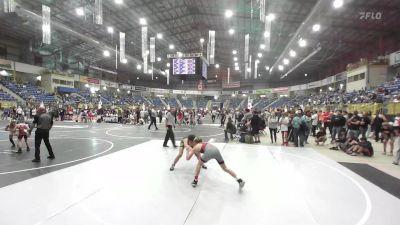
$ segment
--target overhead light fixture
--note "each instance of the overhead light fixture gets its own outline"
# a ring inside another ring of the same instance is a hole
[[[312,26],[312,30],[315,32],[321,31],[320,30],[321,26],[319,25],[321,24],[315,24]]]
[[[290,51],[289,53],[290,57],[294,58],[292,57],[296,57],[297,54],[294,50],[290,50]]]
[[[309,74],[305,74],[305,77],[309,76],[307,75]]]
[[[233,93],[232,96],[233,97],[237,96]]]
[[[256,65],[257,64],[261,61],[257,59],[255,61]]]
[[[266,45],[264,44],[260,44],[260,49],[264,50],[266,47]]]
[[[141,78],[137,77],[137,81],[138,80]]]
[[[215,68],[219,69],[218,68],[220,67],[219,64],[215,64]]]
[[[205,41],[205,39],[204,38],[200,38],[200,43],[204,43]]]
[[[113,1],[117,4],[123,4],[123,0],[115,0]]]
[[[157,33],[156,37],[158,38],[156,39],[163,39],[163,34],[161,33]]]
[[[111,34],[115,32],[114,31],[113,27],[107,27],[107,32]]]
[[[275,14],[271,13],[267,16],[267,20],[270,21],[276,20],[274,19],[276,18]]]
[[[251,72],[251,68],[247,68],[247,72],[251,73],[249,72]]]
[[[123,59],[122,58],[121,63],[126,64],[127,63],[127,59]]]
[[[41,76],[37,76],[36,79],[36,80],[41,81]],[[1,75],[1,71],[0,73]]]
[[[141,70],[142,69],[142,65],[139,64],[136,66],[137,70]]]
[[[218,75],[215,75],[215,78],[218,78]]]
[[[151,70],[150,68],[148,71],[148,74],[152,74],[153,72],[152,68]]]
[[[110,52],[108,50],[104,50],[103,53],[103,54],[105,57],[109,57],[110,56]]]
[[[169,68],[170,67],[170,63],[168,63],[165,65]]]
[[[145,18],[140,18],[139,20],[139,24],[145,26],[143,25],[147,25],[147,22]]]
[[[155,78],[158,79],[158,77]]]
[[[77,15],[79,16],[83,16],[85,13],[83,7],[77,7],[79,8],[75,8],[77,9],[75,10]]]
[[[170,50],[172,50],[176,47],[172,44],[170,44],[169,47]]]
[[[105,86],[103,86],[103,90],[107,90],[107,87]]]
[[[261,53],[259,53],[257,54],[258,58],[262,58],[263,54]]]
[[[298,42],[299,46],[302,47],[306,47],[307,43],[307,41],[301,38]]]
[[[129,90],[126,92],[129,94],[132,92]]]
[[[284,70],[284,67],[281,65],[279,65],[278,68],[281,72],[282,71]]]
[[[288,65],[290,61],[286,58],[284,58],[283,61],[284,64],[287,65]]]
[[[120,92],[120,89],[118,87],[117,92]]]
[[[225,17],[227,18],[231,18],[233,15],[233,11],[231,10],[226,10],[225,13]]]
[[[149,55],[150,51],[148,50],[146,50],[146,55]]]
[[[235,33],[235,30],[232,28],[229,29],[229,34],[232,35]]]
[[[236,68],[239,64],[237,63],[239,62],[236,62],[234,64]]]
[[[341,8],[343,6],[344,2],[343,0],[334,0],[333,3],[333,7],[336,9]]]
[[[270,33],[266,31],[264,33],[264,37],[267,38],[271,37],[270,36]]]
[[[268,71],[271,69],[269,68],[271,67],[267,66],[264,68]]]
[[[238,60],[237,56],[236,58],[235,56],[233,60],[236,62]]]
[[[239,67],[235,67],[235,70],[238,71],[241,69]]]
[[[161,57],[157,57],[157,61],[160,62],[162,60]]]
[[[237,50],[233,50],[232,53],[234,55],[238,54],[237,53]]]
[[[4,70],[2,70],[1,72],[0,70],[0,75],[4,76],[8,76],[8,72]]]

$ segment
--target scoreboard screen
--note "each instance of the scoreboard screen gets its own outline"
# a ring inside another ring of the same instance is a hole
[[[196,58],[174,58],[172,61],[172,69],[173,75],[196,75]]]

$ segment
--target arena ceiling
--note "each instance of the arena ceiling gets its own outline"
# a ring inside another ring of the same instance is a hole
[[[0,30],[2,34],[23,41],[31,41],[33,48],[51,55],[56,59],[61,56],[68,63],[82,62],[83,65],[93,65],[110,70],[115,72],[115,57],[104,57],[102,48],[91,41],[97,41],[113,48],[119,43],[118,36],[119,31],[127,33],[126,49],[129,56],[127,64],[119,65],[118,72],[136,83],[151,82],[150,76],[142,74],[136,67],[141,63],[141,31],[140,18],[145,18],[149,29],[149,36],[155,36],[159,33],[163,35],[163,39],[157,40],[156,55],[162,59],[154,65],[160,70],[165,70],[167,61],[166,54],[180,52],[188,53],[206,51],[206,44],[209,30],[216,30],[216,63],[220,65],[219,70],[211,66],[208,75],[222,73],[226,67],[232,67],[234,80],[244,80],[244,35],[250,34],[250,53],[255,60],[261,52],[258,79],[252,78],[244,82],[265,82],[266,86],[292,85],[322,78],[344,70],[346,64],[364,57],[372,58],[379,55],[384,55],[393,49],[399,48],[400,6],[399,0],[343,0],[343,7],[336,8],[332,5],[342,0],[266,0],[266,15],[274,14],[270,34],[270,52],[259,48],[265,41],[265,24],[259,20],[259,0],[103,0],[104,22],[102,26],[93,23],[94,0],[16,0],[19,8],[14,15],[0,13]],[[66,29],[52,29],[52,46],[41,45],[42,33],[40,20],[31,17],[41,14],[42,3],[52,8],[52,20]],[[322,49],[282,79],[283,75],[298,64],[319,46]],[[234,71],[233,50],[237,50],[237,54],[240,71]],[[300,47],[297,42],[301,37],[307,42],[305,47]],[[77,16],[77,8],[82,8],[85,15]],[[232,10],[232,18],[227,18],[225,14],[227,10]],[[312,31],[315,24],[320,24],[320,31]],[[296,57],[289,57],[290,50],[296,51]],[[108,27],[114,27],[113,35],[107,31]],[[161,75],[157,82],[165,83],[165,79]],[[289,60],[288,66],[283,63],[285,58]],[[202,49],[201,38],[206,39]],[[169,49],[170,44],[175,46],[174,50]],[[234,29],[234,33],[230,34],[228,29]],[[279,70],[279,65],[284,66],[283,71]]]

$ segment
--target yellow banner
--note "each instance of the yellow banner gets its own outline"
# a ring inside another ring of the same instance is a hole
[[[369,111],[373,114],[375,114],[378,110],[382,110],[383,108],[383,104],[373,103],[375,104],[370,103],[366,103],[364,104],[352,104],[348,105],[347,111],[352,113],[352,112],[356,111],[361,112],[369,112]]]
[[[391,115],[397,115],[395,114],[400,113],[400,103],[389,103],[387,107],[388,110],[388,114]]]

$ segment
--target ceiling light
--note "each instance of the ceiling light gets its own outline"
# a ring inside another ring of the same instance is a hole
[[[173,44],[170,44],[169,47],[170,50],[173,50],[175,48]]]
[[[305,77],[309,76],[307,75],[309,74],[305,74]]]
[[[292,57],[296,57],[297,53],[293,50],[290,50],[289,54],[291,58]]]
[[[251,73],[249,72],[251,72],[251,68],[247,68],[247,72]]]
[[[266,31],[264,33],[264,37],[266,38],[270,37],[270,33]]]
[[[241,69],[239,67],[235,67],[235,70],[238,71]]]
[[[216,68],[218,69],[220,67],[219,64],[216,64],[215,67]]]
[[[205,41],[204,37],[203,39],[202,37],[200,40],[200,43],[204,43]]]
[[[298,43],[300,47],[305,47],[307,45],[307,41],[303,39],[300,39]]]
[[[283,61],[284,64],[287,65],[289,64],[289,60],[286,58],[284,58]]]
[[[141,70],[142,69],[142,65],[139,64],[136,66],[137,70]]]
[[[163,34],[161,33],[157,33],[156,37],[158,38],[156,39],[163,39]]]
[[[262,49],[262,50],[266,48],[266,45],[264,44],[260,44],[260,49]]]
[[[226,10],[225,13],[225,17],[227,18],[231,18],[233,15],[233,11],[231,10]]]
[[[320,24],[314,24],[312,28],[312,29],[314,32],[318,32],[319,31],[321,27]]]
[[[41,81],[41,76],[37,76],[36,79],[36,80]],[[0,73],[1,75],[1,71]]]
[[[271,21],[275,20],[276,17],[275,14],[270,13],[267,17],[268,22],[269,21]]]
[[[237,63],[239,62],[236,62],[234,64],[236,68],[239,64]]]
[[[235,56],[233,60],[236,62],[238,60],[237,56],[236,58]]]
[[[115,0],[113,1],[117,4],[122,4],[123,2],[123,0]]]
[[[215,75],[216,78],[218,78],[218,75]]]
[[[117,92],[120,92],[120,89],[118,87]]]
[[[126,64],[127,63],[127,59],[123,59],[122,58],[121,63]]]
[[[165,65],[169,68],[170,67],[170,63],[168,63]]]
[[[107,32],[111,34],[115,31],[114,30],[113,27],[107,27]]]
[[[105,86],[104,85],[103,90],[107,90],[107,87]]]
[[[278,68],[281,72],[282,71],[284,70],[284,67],[281,65],[279,65]]]
[[[255,64],[258,64],[260,62],[257,58],[255,61]]]
[[[129,94],[132,92],[129,90],[126,92]]]
[[[149,55],[150,51],[148,50],[146,50],[146,55]]]
[[[158,77],[155,78],[158,79]]]
[[[337,8],[341,8],[342,7],[344,3],[343,0],[334,0],[333,3],[333,7],[337,9]]]
[[[103,53],[103,54],[105,57],[109,57],[110,56],[110,52],[108,50],[104,50]]]
[[[234,55],[238,54],[237,53],[237,50],[233,50],[232,53]]]
[[[269,68],[271,67],[267,66],[265,68],[267,71],[271,69]]]
[[[257,56],[260,58],[262,58],[263,54],[262,56],[262,53],[258,53]]]
[[[147,22],[145,18],[140,18],[139,20],[139,24],[142,25],[147,25]]]
[[[83,16],[85,13],[83,8],[81,7],[77,8],[76,7],[76,11],[75,9],[77,15],[79,16]]]
[[[178,59],[179,57],[180,59],[183,55],[183,53],[181,52],[177,52]]]
[[[148,74],[152,74],[153,72],[152,68],[151,70],[150,68],[148,71]]]
[[[137,81],[138,80],[141,78],[137,77]]]
[[[235,31],[232,27],[230,30],[229,28],[229,34],[232,35],[236,32]]]
[[[157,61],[160,62],[162,60],[161,57],[157,57]]]

